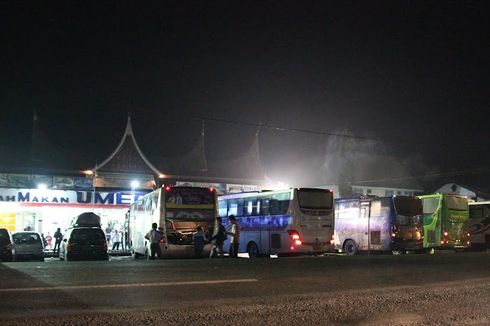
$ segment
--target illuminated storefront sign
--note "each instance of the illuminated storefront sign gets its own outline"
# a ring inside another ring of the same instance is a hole
[[[49,190],[35,189],[22,189],[0,188],[0,202],[33,203],[71,204],[86,204],[109,205],[129,205],[141,196],[145,195],[145,192],[122,191],[118,192],[78,191]]]

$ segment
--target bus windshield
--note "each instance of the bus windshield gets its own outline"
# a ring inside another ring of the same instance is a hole
[[[439,197],[433,197],[429,198],[424,198],[422,199],[423,203],[423,214],[433,214],[438,209],[439,201],[440,200]]]
[[[420,199],[413,197],[398,197],[398,196],[394,198],[394,203],[397,214],[405,216],[409,216],[420,215],[422,214],[422,202]]]
[[[465,197],[451,196],[446,196],[446,207],[451,210],[465,211],[468,210],[468,202],[466,198]]]
[[[214,191],[208,189],[202,188],[180,188],[176,187],[170,189],[166,194],[166,204],[191,205],[215,205],[215,195]]]
[[[331,209],[333,204],[333,197],[332,192],[327,190],[317,189],[300,189],[297,191],[298,195],[298,200],[300,208],[307,209]]]

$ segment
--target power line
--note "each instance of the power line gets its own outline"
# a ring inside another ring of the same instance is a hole
[[[199,120],[218,122],[230,124],[240,125],[259,128],[263,129],[267,129],[277,131],[282,131],[312,134],[328,136],[348,138],[354,139],[375,141],[380,143],[379,139],[369,137],[352,135],[343,133],[337,133],[310,129],[296,128],[290,128],[272,125],[268,124],[256,123],[238,120],[225,119],[204,117],[198,117]]]

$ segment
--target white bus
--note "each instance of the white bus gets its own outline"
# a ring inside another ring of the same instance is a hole
[[[140,198],[131,206],[126,218],[126,223],[128,235],[128,242],[133,259],[143,255],[148,258],[150,251],[150,242],[144,238],[154,222],[163,229],[164,238],[160,244],[162,257],[190,257],[194,256],[193,236],[198,226],[201,226],[208,237],[212,234],[217,214],[216,202],[217,198],[215,188],[180,187],[164,186]],[[203,256],[209,255],[211,245],[207,244],[202,252]]]
[[[218,196],[219,213],[227,230],[231,228],[228,218],[229,215],[235,215],[240,226],[240,237],[239,252],[248,253],[249,257],[255,257],[261,255],[288,255],[306,253],[323,253],[333,250],[333,233],[334,229],[333,194],[330,190],[306,188],[296,188],[284,190],[242,193]],[[224,251],[229,250],[229,241],[225,241]]]
[[[362,251],[383,251],[401,254],[407,251],[423,251],[423,208],[421,199],[411,196],[369,197],[363,197],[356,198],[344,198],[335,200],[335,232],[334,241],[336,250],[350,256]]]
[[[472,250],[485,250],[490,249],[490,201],[485,201],[483,202],[469,202],[469,230]]]

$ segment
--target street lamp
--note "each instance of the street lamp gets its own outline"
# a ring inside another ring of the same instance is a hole
[[[37,189],[41,190],[45,190],[47,189],[47,185],[43,183],[39,183],[38,185],[37,183]]]
[[[136,194],[135,193],[136,187],[137,189],[140,185],[140,182],[136,180],[134,180],[130,182],[131,188],[131,204],[134,203]]]

